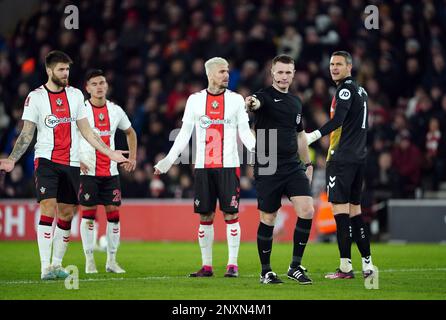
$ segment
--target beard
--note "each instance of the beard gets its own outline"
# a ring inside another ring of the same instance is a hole
[[[51,81],[55,84],[60,87],[66,87],[68,84],[68,79],[61,79],[53,75],[51,78]]]

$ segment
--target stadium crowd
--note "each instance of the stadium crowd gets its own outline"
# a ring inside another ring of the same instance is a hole
[[[121,172],[123,198],[188,198],[193,196],[192,165],[175,166],[164,176],[153,176],[153,166],[172,146],[169,136],[172,130],[180,127],[186,100],[190,93],[204,89],[207,82],[203,64],[210,57],[220,56],[230,60],[230,89],[246,96],[271,83],[269,60],[279,53],[290,54],[296,61],[296,75],[290,91],[299,96],[303,102],[305,128],[308,133],[328,121],[330,104],[335,88],[329,74],[329,57],[334,50],[349,50],[353,57],[353,75],[368,93],[369,129],[366,183],[363,204],[371,217],[379,213],[380,204],[387,199],[421,197],[424,190],[438,190],[440,183],[445,180],[446,147],[446,0],[403,1],[321,0],[317,1],[269,0],[245,1],[202,0],[162,1],[114,0],[50,1],[46,0],[28,17],[18,22],[13,34],[0,36],[0,153],[4,156],[10,153],[20,129],[24,101],[30,91],[43,84],[46,78],[44,56],[54,48],[66,52],[74,61],[70,75],[70,85],[84,89],[84,74],[91,68],[100,68],[105,71],[110,86],[109,99],[122,106],[128,115],[139,138],[137,170],[130,175]],[[0,198],[20,198],[33,197],[33,151],[31,147],[11,174],[6,176],[4,186],[0,191]],[[313,191],[315,198],[325,189],[325,157],[329,142],[326,136],[312,146],[315,168]],[[242,165],[241,198],[255,198],[252,167]],[[79,9],[79,29],[68,30],[64,26],[65,18],[64,7],[74,3]],[[379,30],[364,28],[365,8],[369,3],[379,7]],[[117,135],[116,148],[125,148],[125,137]]]

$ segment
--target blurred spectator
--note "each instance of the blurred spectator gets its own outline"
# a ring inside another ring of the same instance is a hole
[[[446,153],[443,148],[439,147],[442,145],[446,145],[444,136],[440,130],[440,121],[436,118],[431,118],[429,122],[429,129],[426,135],[425,140],[425,159],[423,169],[424,174],[423,175],[424,180],[427,182],[427,189],[433,190],[435,191],[439,189],[439,184],[441,180],[444,176],[445,162],[445,157]]]
[[[409,131],[404,130],[397,136],[395,145],[392,154],[393,164],[401,178],[401,183],[400,187],[404,198],[413,198],[415,195],[415,189],[419,186],[421,179],[421,171],[422,155],[417,146],[412,143]]]
[[[373,166],[371,170],[368,170],[365,179],[366,189],[370,194],[372,200],[371,207],[372,212],[368,215],[376,216],[378,220],[381,232],[387,232],[387,200],[394,198],[398,198],[402,196],[400,191],[401,187],[401,182],[400,177],[396,169],[392,165],[392,157],[391,153],[387,151],[383,151],[378,157],[377,166]]]

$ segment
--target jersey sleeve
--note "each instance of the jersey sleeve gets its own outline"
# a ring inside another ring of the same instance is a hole
[[[32,94],[33,93],[29,93],[25,101],[24,106],[24,110],[22,116],[22,120],[27,120],[37,124],[39,119],[39,114],[37,105],[37,101],[38,97],[37,96]]]
[[[249,118],[247,113],[245,109],[245,105],[243,97],[240,94],[237,98],[238,111],[237,116],[237,121],[239,136],[242,142],[246,147],[249,151],[253,151],[255,148],[256,141],[254,136],[250,129],[249,122]]]
[[[336,129],[341,126],[350,108],[353,100],[354,88],[349,85],[343,85],[337,90],[335,98],[335,112],[333,118],[320,128],[321,135],[324,136],[330,133]]]
[[[241,95],[238,95],[237,98],[238,111],[237,116],[237,122],[238,124],[243,123],[249,123],[249,117],[247,112],[246,112],[244,99],[243,98]]]
[[[195,124],[195,120],[193,110],[193,101],[192,96],[189,96],[186,103],[185,109],[182,120],[185,123]]]
[[[304,130],[301,117],[301,114],[298,114],[296,121],[296,122],[299,121],[301,121],[297,124],[296,131],[297,132],[302,132]]]
[[[261,91],[258,91],[252,95],[254,97],[258,99],[260,103],[260,108],[256,110],[253,110],[254,113],[260,110],[264,106],[265,100],[265,92]]]
[[[86,107],[84,96],[81,91],[77,89],[76,91],[77,95],[77,99],[78,109],[77,116],[76,120],[80,120],[87,117],[87,113],[86,111],[87,105]]]
[[[120,113],[120,120],[118,124],[118,128],[122,130],[126,130],[130,128],[131,127],[131,123],[127,115],[122,108],[119,107]]]
[[[297,97],[298,110],[299,112],[296,117],[296,123],[297,127],[296,128],[296,132],[301,132],[304,130],[303,123],[302,109],[303,109],[301,100],[298,98]]]

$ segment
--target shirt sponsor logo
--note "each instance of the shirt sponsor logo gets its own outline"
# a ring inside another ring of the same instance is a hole
[[[57,116],[51,114],[46,116],[44,121],[45,125],[49,128],[54,128],[58,125],[62,123],[68,123],[76,121],[76,119],[71,117],[58,118]]]
[[[223,125],[232,123],[230,119],[211,119],[206,115],[202,115],[199,120],[199,124],[201,128],[206,129],[210,127],[211,125],[215,124],[219,125],[217,124]]]
[[[350,98],[351,94],[349,90],[347,89],[344,89],[340,90],[339,94],[339,98],[343,100],[348,100]]]

